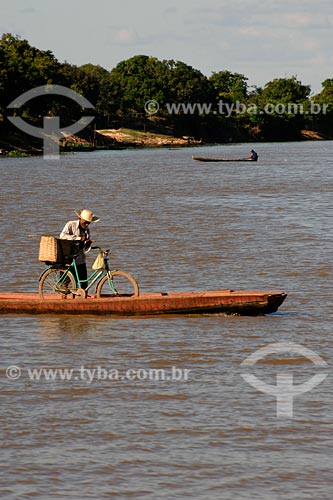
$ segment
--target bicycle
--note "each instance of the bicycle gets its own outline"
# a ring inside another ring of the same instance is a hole
[[[86,251],[97,249],[103,253],[103,260],[104,264],[102,268],[94,271],[88,276],[86,280],[80,280],[77,269],[76,259],[82,250],[66,258],[73,259],[71,263],[66,265],[56,264],[50,264],[44,271],[39,278],[39,296],[42,301],[50,295],[58,294],[63,299],[67,299],[67,296],[72,295],[72,297],[87,298],[89,289],[96,283],[96,298],[119,297],[139,297],[139,286],[135,278],[128,273],[118,270],[110,270],[108,263],[110,248],[103,251],[99,246],[89,247]]]

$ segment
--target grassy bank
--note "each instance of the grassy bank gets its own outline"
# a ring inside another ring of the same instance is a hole
[[[126,146],[127,145],[133,145],[145,147],[174,146],[185,146],[189,144],[200,144],[202,141],[196,141],[194,138],[186,136],[178,138],[168,134],[150,132],[139,130],[135,130],[127,128],[120,128],[118,129],[114,129],[98,130],[97,133],[102,136],[113,140],[117,144]]]

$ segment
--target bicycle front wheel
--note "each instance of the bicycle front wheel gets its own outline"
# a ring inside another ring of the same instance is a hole
[[[69,272],[66,274],[66,278],[63,280],[63,275],[67,269],[51,268],[46,270],[40,279],[39,286],[39,298],[42,300],[49,298],[53,295],[61,295],[61,298],[66,299],[69,294],[71,293],[70,290],[74,290],[76,287],[74,276]],[[75,297],[73,294],[73,298]]]
[[[108,275],[104,276],[98,284],[96,290],[96,298],[103,298],[119,296],[124,297],[139,297],[139,287],[137,282],[134,277],[129,274],[125,272],[119,271],[111,271]]]

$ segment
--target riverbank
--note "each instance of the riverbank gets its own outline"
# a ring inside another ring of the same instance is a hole
[[[123,149],[141,147],[183,147],[202,144],[202,141],[189,136],[177,137],[167,134],[141,131],[132,129],[121,128],[119,129],[112,129],[96,130],[93,135],[85,136],[84,134],[72,135],[63,134],[64,138],[60,140],[60,152],[72,152],[89,151],[101,149],[102,150]],[[43,153],[42,142],[20,133],[16,133],[11,136],[1,135],[0,142],[0,156],[25,156],[40,155]]]
[[[63,132],[63,139],[60,140],[60,152],[79,152],[84,151],[122,149],[134,148],[171,147],[183,147],[212,143],[213,141],[199,139],[191,136],[176,137],[166,129],[164,132],[154,132],[123,127],[121,128],[102,129],[91,132],[84,131],[76,135],[69,135]],[[2,131],[0,137],[0,156],[30,156],[43,154],[42,141],[17,131],[11,133]],[[299,140],[301,141],[316,140],[329,140],[331,139],[315,131],[307,130],[301,130]],[[221,142],[221,144],[241,141],[231,138]],[[245,140],[241,142],[249,142]]]
[[[166,134],[135,130],[127,128],[122,128],[118,129],[110,129],[98,130],[96,131],[98,135],[111,140],[117,145],[126,147],[126,145],[133,145],[143,147],[179,146],[195,145],[202,144],[202,140],[198,140],[190,136],[176,137],[169,134]]]

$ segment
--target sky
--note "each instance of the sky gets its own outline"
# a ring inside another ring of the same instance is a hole
[[[214,72],[225,70],[241,73],[247,77],[249,86],[262,86],[275,78],[289,78],[295,75],[303,84],[311,86],[312,94],[320,92],[324,79],[333,78],[333,0],[167,0],[52,0],[0,0],[0,34],[7,33],[18,35],[39,49],[51,51],[59,61],[79,66],[88,63],[99,65],[110,71],[120,62],[135,55],[146,55],[155,57],[160,60],[169,59],[181,61],[199,70],[208,77]]]

